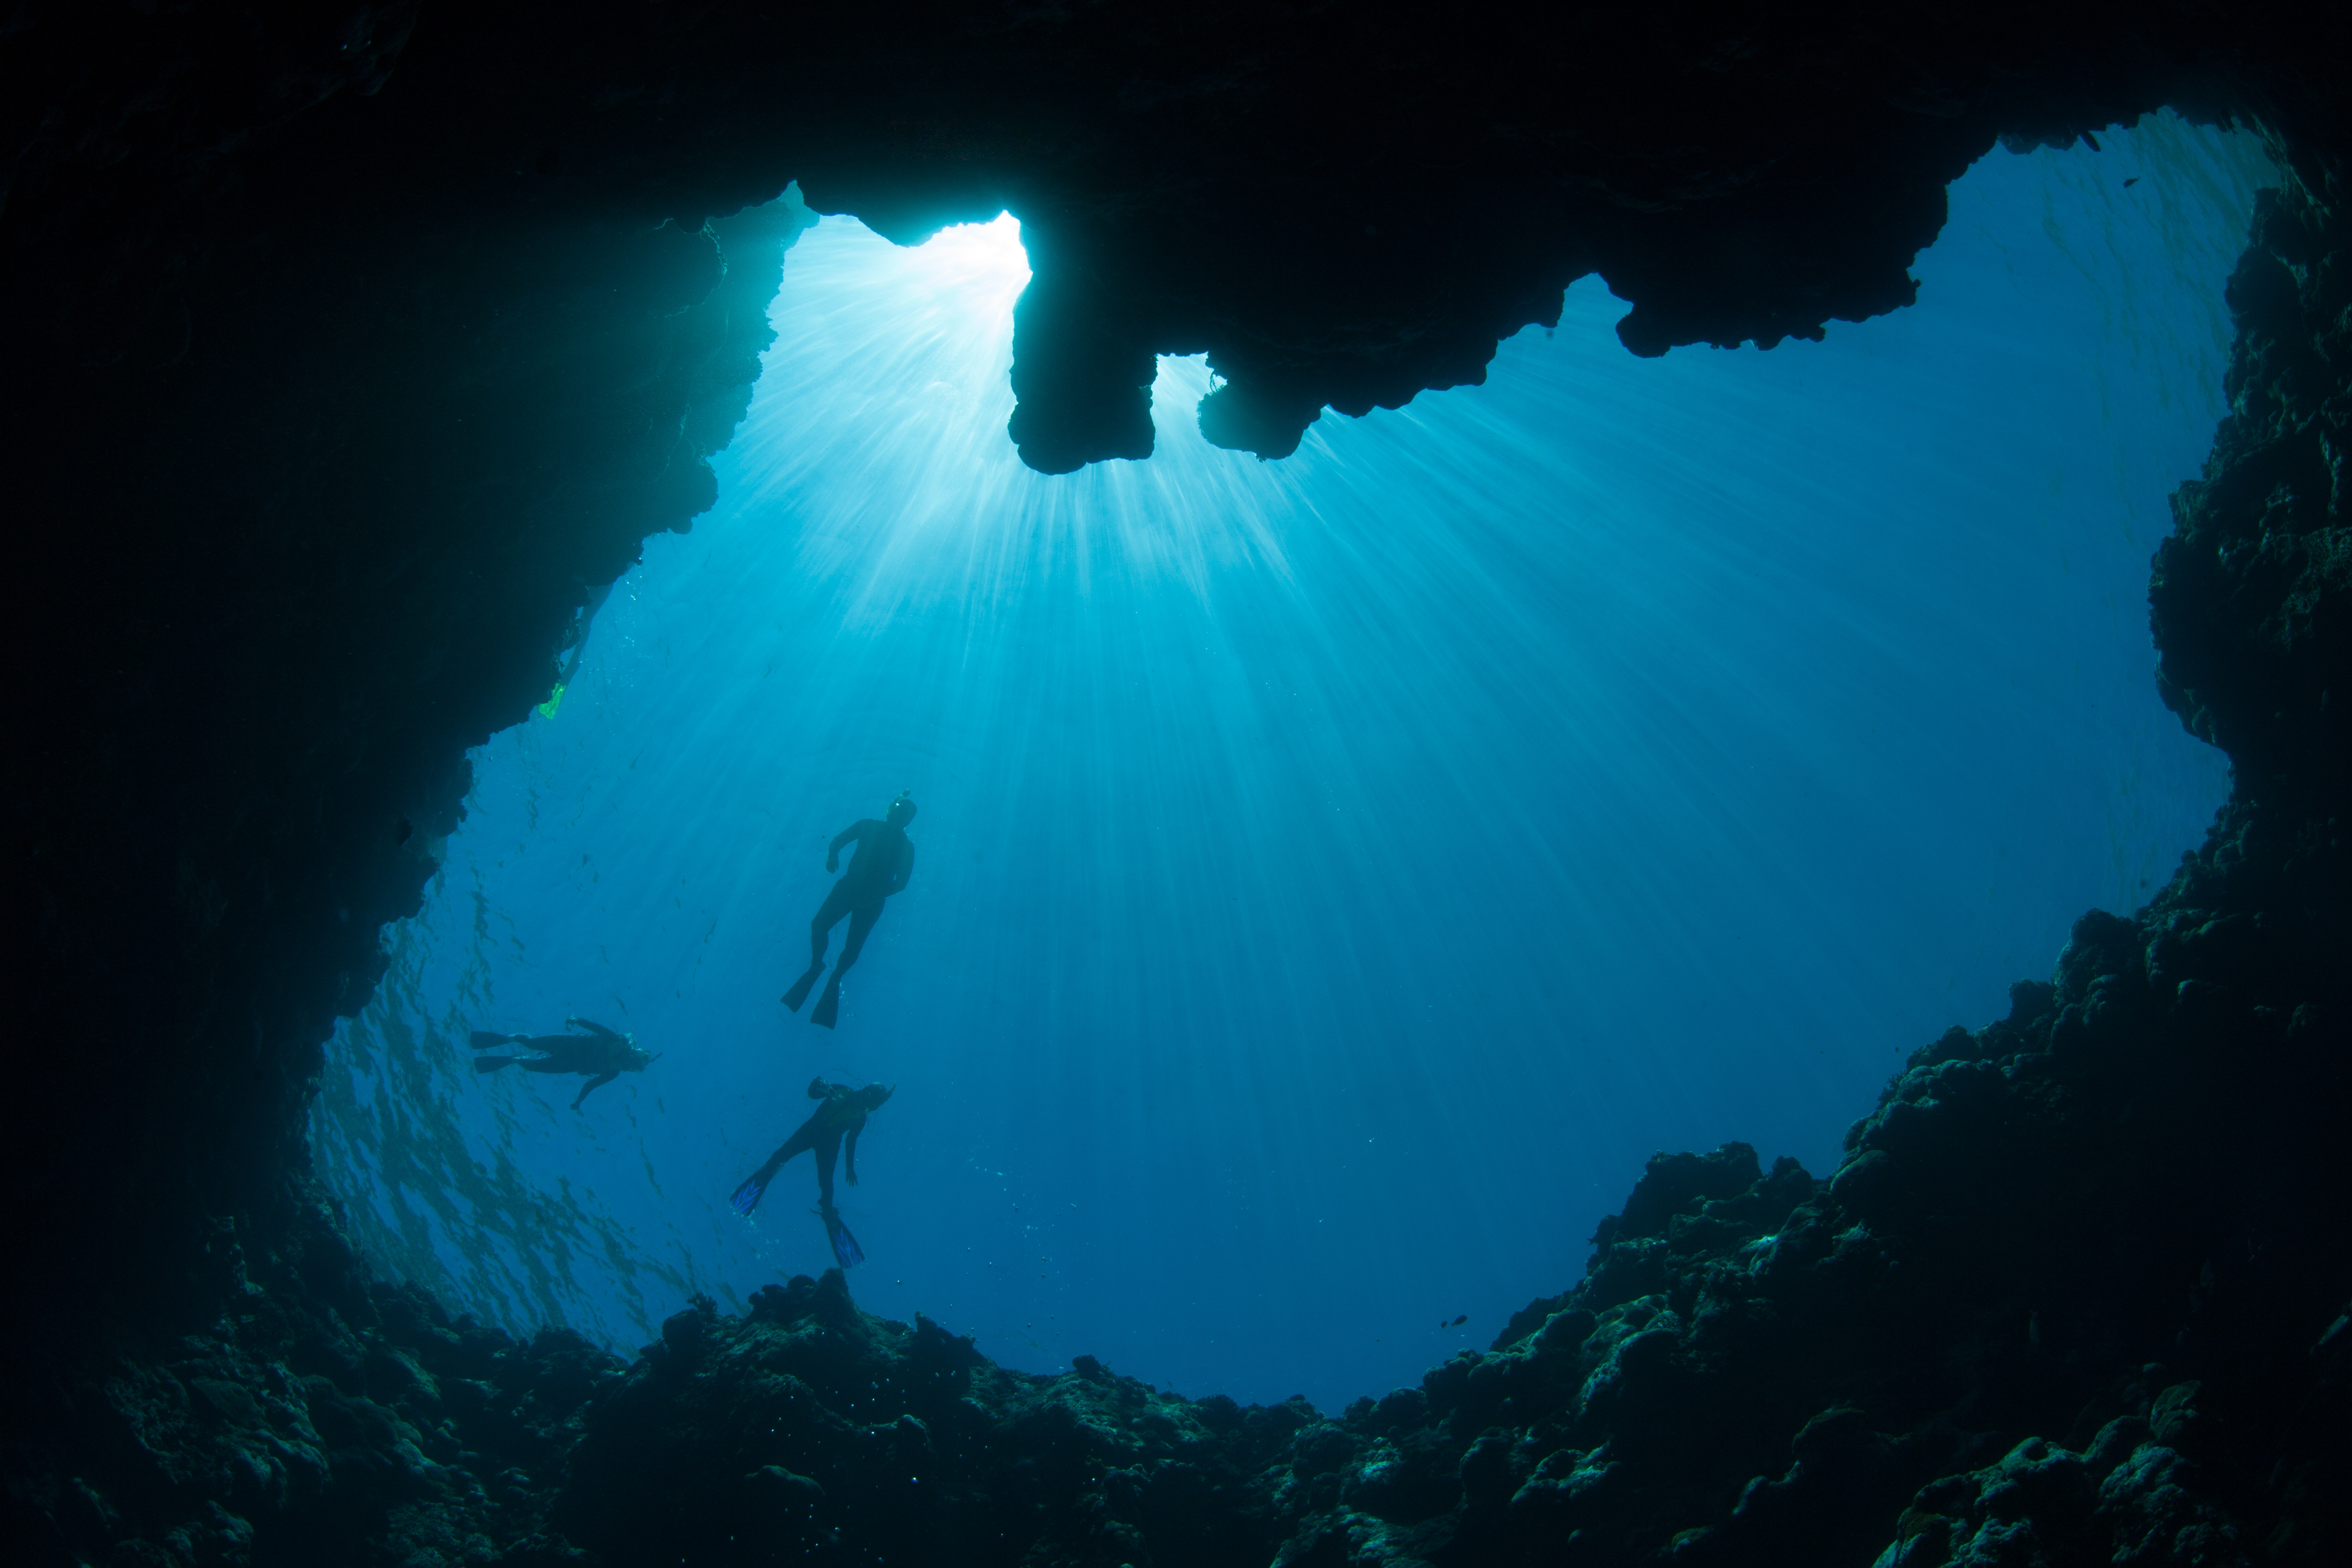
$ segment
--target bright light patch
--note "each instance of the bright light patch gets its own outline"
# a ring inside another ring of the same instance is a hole
[[[1095,583],[1097,571],[1180,584],[1203,599],[1218,569],[1247,563],[1287,579],[1277,524],[1289,511],[1265,505],[1266,493],[1294,489],[1294,474],[1205,444],[1192,410],[1211,382],[1202,358],[1162,358],[1152,396],[1159,447],[1151,462],[1098,464],[1075,475],[1044,476],[1024,468],[1005,432],[1012,414],[1013,307],[1031,274],[1011,216],[946,230],[917,248],[894,246],[849,217],[825,217],[794,244],[772,319],[778,332],[750,413],[725,458],[741,507],[769,517],[796,558],[773,571],[776,584],[833,580],[846,596],[845,626],[871,635],[902,617],[953,605],[992,624],[1030,595]]]
[[[1007,212],[987,223],[953,226],[942,230],[911,252],[917,267],[926,284],[963,294],[971,309],[992,317],[1008,316],[1032,275],[1020,238],[1020,223]]]

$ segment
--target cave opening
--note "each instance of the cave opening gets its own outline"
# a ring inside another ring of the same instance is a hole
[[[1311,429],[1297,456],[1271,464],[1208,445],[1192,417],[1213,376],[1199,358],[1160,362],[1152,458],[1049,479],[1024,469],[1004,437],[1013,305],[1024,276],[1009,218],[898,249],[842,218],[813,224],[792,247],[753,406],[720,462],[720,503],[683,536],[657,538],[597,611],[562,690],[478,752],[468,817],[375,998],[338,1037],[311,1127],[321,1166],[374,1262],[494,1322],[567,1321],[626,1348],[695,1289],[726,1303],[826,1261],[794,1166],[758,1221],[728,1214],[728,1191],[797,1121],[811,1072],[898,1083],[845,1204],[873,1259],[854,1282],[873,1311],[946,1321],[1005,1364],[1048,1371],[1086,1353],[1185,1393],[1337,1405],[1404,1382],[1579,1272],[1591,1232],[1649,1152],[1741,1140],[1827,1174],[1844,1128],[1912,1047],[2000,1015],[2011,981],[2040,976],[2084,907],[2136,908],[2198,840],[2227,788],[2226,763],[2161,707],[2149,677],[2147,563],[2212,438],[2231,328],[2221,293],[2268,166],[2252,138],[2160,116],[2090,147],[1990,154],[1953,187],[1945,237],[1917,259],[1918,306],[1777,348],[1626,355],[1598,279],[1570,289],[1559,324],[1507,342],[1484,384]],[[783,1011],[827,837],[906,788],[921,802],[917,879],[877,929],[832,1036]],[[574,1013],[631,1029],[664,1060],[586,1100],[467,1070],[469,1028],[547,1032]]]

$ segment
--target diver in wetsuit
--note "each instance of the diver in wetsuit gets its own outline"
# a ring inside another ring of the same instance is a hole
[[[547,699],[538,705],[538,712],[551,720],[559,710],[569,686],[576,678],[583,661],[586,644],[595,616],[611,595],[614,584],[590,589],[575,621],[574,639],[561,657],[554,684]]]
[[[512,1046],[542,1053],[534,1058],[509,1055],[478,1055],[473,1065],[478,1074],[513,1066],[531,1073],[580,1075],[591,1078],[576,1096],[572,1107],[577,1112],[589,1093],[613,1080],[621,1072],[641,1072],[656,1058],[635,1045],[634,1036],[614,1031],[602,1025],[576,1017],[566,1018],[566,1026],[584,1030],[586,1034],[531,1037],[476,1031],[471,1034],[471,1048],[478,1053]]]
[[[846,915],[850,921],[844,949],[810,1016],[813,1023],[830,1028],[835,1026],[841,983],[845,973],[854,965],[888,897],[906,887],[914,862],[914,848],[903,829],[917,813],[916,804],[904,792],[889,805],[884,820],[860,819],[835,837],[828,846],[825,870],[838,871],[840,849],[855,841],[859,846],[847,872],[836,882],[811,922],[811,965],[781,1000],[796,1013],[818,976],[824,973],[830,930]]]
[[[736,1212],[748,1216],[758,1205],[769,1183],[783,1164],[805,1150],[815,1157],[821,1215],[836,1260],[845,1269],[864,1261],[864,1255],[834,1205],[834,1166],[837,1155],[845,1155],[845,1173],[851,1186],[857,1185],[855,1155],[857,1140],[869,1115],[890,1098],[895,1089],[872,1086],[857,1089],[826,1082],[820,1077],[810,1080],[807,1096],[821,1102],[816,1111],[734,1193],[731,1202]]]

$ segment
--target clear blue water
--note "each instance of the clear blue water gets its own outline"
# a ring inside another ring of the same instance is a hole
[[[1011,219],[898,250],[845,219],[820,223],[790,253],[763,379],[721,470],[720,503],[688,536],[656,538],[604,608],[562,705],[482,748],[468,814],[420,918],[392,930],[393,977],[336,1042],[313,1129],[322,1167],[379,1263],[512,1328],[563,1320],[629,1349],[697,1289],[722,1300],[827,1263],[803,1159],[750,1223],[728,1212],[730,1190],[805,1116],[812,1073],[896,1081],[844,1205],[871,1258],[852,1285],[872,1310],[931,1315],[1012,1365],[1048,1371],[1084,1352],[1181,1393],[1338,1404],[1402,1383],[1580,1275],[1595,1219],[1618,1206],[1649,1153],[1741,1139],[1827,1173],[1842,1132],[1912,1047],[2004,1013],[2009,982],[2046,973],[2076,914],[2138,904],[2200,837],[2227,787],[2224,760],[2186,736],[2154,695],[2144,584],[2173,484],[2198,472],[2221,408],[2225,279],[2267,166],[2250,140],[2161,121],[2072,153],[1993,153],[1957,184],[1915,309],[1776,349],[1629,357],[1611,331],[1623,307],[1594,279],[1570,290],[1560,326],[1507,342],[1486,382],[1356,421],[1328,416],[1278,465],[1206,447],[1191,417],[1209,374],[1197,360],[1161,363],[1155,458],[1052,479],[1024,470],[1004,438],[1011,306],[1025,275]],[[915,879],[881,921],[830,1035],[777,1004],[803,961],[826,837],[906,788],[920,802]],[[469,1072],[468,1028],[554,1031],[573,1012],[631,1030],[662,1059],[568,1110],[576,1080]]]

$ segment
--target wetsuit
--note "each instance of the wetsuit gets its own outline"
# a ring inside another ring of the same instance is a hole
[[[536,1058],[485,1055],[475,1058],[476,1071],[488,1072],[511,1066],[530,1073],[579,1075],[591,1078],[575,1098],[572,1108],[578,1110],[589,1093],[613,1080],[624,1070],[640,1070],[647,1060],[626,1036],[585,1019],[569,1018],[566,1023],[589,1034],[533,1037],[476,1032],[471,1037],[474,1050],[512,1046],[543,1053]]]
[[[611,595],[614,585],[608,584],[591,590],[577,617],[575,639],[561,657],[554,684],[547,699],[539,705],[539,711],[545,717],[553,718],[559,710],[568,687],[577,676],[584,658],[584,651],[594,616]]]
[[[812,1080],[808,1094],[821,1102],[816,1111],[737,1189],[731,1200],[735,1211],[748,1216],[760,1204],[766,1187],[782,1165],[804,1151],[814,1153],[821,1215],[837,1261],[845,1268],[864,1260],[862,1251],[837,1213],[834,1200],[834,1169],[836,1157],[842,1157],[848,1184],[857,1185],[855,1156],[857,1141],[869,1115],[890,1097],[890,1090],[871,1086],[856,1090],[819,1079]]]
[[[904,830],[916,813],[915,804],[903,795],[892,803],[885,820],[860,819],[835,837],[827,847],[827,870],[833,869],[844,847],[856,843],[856,855],[811,921],[811,965],[783,997],[785,1005],[796,1012],[818,976],[824,973],[831,929],[845,917],[850,921],[844,947],[810,1019],[827,1028],[835,1025],[842,978],[856,962],[887,898],[906,887],[914,863],[914,847]]]
[[[838,1084],[824,1085],[823,1101],[813,1115],[755,1173],[738,1191],[734,1203],[739,1212],[749,1213],[759,1202],[765,1187],[782,1165],[804,1151],[814,1152],[820,1204],[828,1208],[834,1204],[835,1163],[846,1152],[845,1170],[849,1184],[857,1185],[855,1160],[856,1142],[871,1110],[864,1093]]]
[[[884,900],[904,889],[911,873],[915,849],[902,827],[883,821],[862,819],[843,831],[828,845],[828,860],[835,858],[843,847],[854,842],[858,847],[847,869],[836,882],[811,922],[811,967],[824,965],[831,929],[846,916],[850,922],[837,970],[851,968],[884,909]]]

